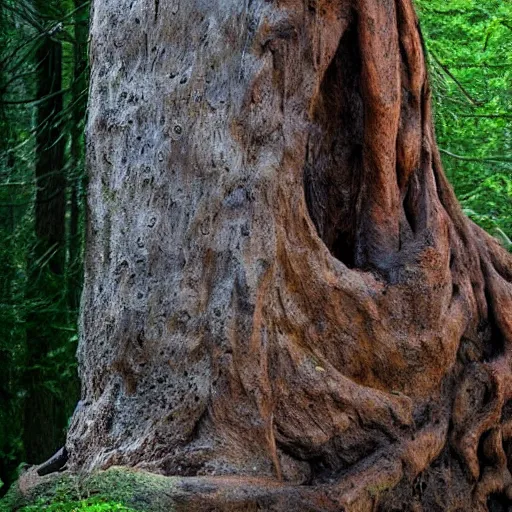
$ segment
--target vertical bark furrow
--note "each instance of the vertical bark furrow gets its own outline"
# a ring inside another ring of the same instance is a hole
[[[355,259],[357,267],[372,267],[386,272],[393,263],[393,257],[399,250],[399,193],[396,181],[396,143],[398,135],[401,97],[400,70],[400,56],[397,29],[390,30],[397,25],[397,15],[394,1],[377,2],[361,0],[357,4],[359,41],[362,58],[361,88],[363,94],[364,116],[364,133],[363,160],[358,203]]]
[[[313,106],[313,124],[308,141],[304,180],[306,199],[309,213],[321,238],[335,257],[351,268],[354,264],[355,214],[360,175],[362,171],[363,125],[363,102],[361,94],[361,58],[358,42],[357,23],[353,22],[343,34],[335,54],[322,79],[320,89]]]

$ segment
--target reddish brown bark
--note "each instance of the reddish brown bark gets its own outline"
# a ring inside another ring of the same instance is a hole
[[[420,33],[411,0],[298,0],[234,2],[111,2],[95,0],[92,30],[92,80],[89,127],[90,213],[80,356],[83,398],[67,440],[72,467],[90,470],[121,463],[173,475],[205,477],[189,481],[198,493],[187,501],[231,510],[245,491],[244,505],[285,511],[291,502],[299,510],[485,510],[505,503],[512,492],[512,400],[510,345],[512,341],[512,259],[498,243],[464,217],[444,174],[434,135],[430,94]],[[216,480],[212,475],[237,475],[238,480]]]

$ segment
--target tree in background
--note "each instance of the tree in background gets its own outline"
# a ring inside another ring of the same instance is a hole
[[[2,247],[3,266],[1,275],[2,293],[0,300],[0,353],[7,357],[1,359],[0,396],[0,479],[7,484],[15,477],[15,468],[22,461],[40,463],[62,444],[68,419],[76,403],[78,391],[74,358],[76,335],[76,317],[81,284],[81,270],[83,207],[83,148],[82,135],[87,83],[86,58],[87,18],[88,4],[68,1],[2,1],[0,5],[2,18],[1,89],[0,106],[2,129],[6,136],[0,143],[0,212],[2,237],[6,242]]]
[[[66,178],[64,172],[64,153],[66,141],[63,125],[62,42],[53,38],[51,31],[44,29],[35,54],[36,62],[36,122],[35,173],[36,187],[34,219],[35,229],[35,244],[28,262],[31,273],[29,279],[31,292],[27,298],[39,306],[30,311],[27,316],[26,368],[24,372],[24,388],[25,394],[23,441],[26,460],[32,462],[49,457],[57,447],[66,421],[66,409],[49,386],[43,385],[48,370],[45,366],[46,359],[53,350],[58,349],[61,341],[53,330],[64,324],[62,316],[66,313],[62,306],[60,292],[62,288],[65,263],[66,199]],[[40,20],[53,7],[52,2],[38,0],[33,5]],[[56,9],[53,19],[60,18],[63,14]],[[49,309],[53,310],[51,320],[48,316]],[[48,302],[49,297],[54,304]]]

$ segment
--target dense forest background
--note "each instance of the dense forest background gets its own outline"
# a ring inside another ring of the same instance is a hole
[[[41,463],[63,444],[68,420],[80,396],[75,357],[77,337],[76,327],[81,284],[85,216],[84,129],[87,95],[87,31],[89,4],[80,0],[0,0],[0,275],[0,478],[4,491],[15,477],[21,463]],[[445,169],[467,214],[512,250],[512,2],[500,0],[416,0],[428,55],[436,115],[438,141],[443,154]]]

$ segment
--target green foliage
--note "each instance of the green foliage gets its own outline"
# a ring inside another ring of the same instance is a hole
[[[430,72],[433,89],[438,143],[441,148],[445,170],[467,215],[510,248],[506,240],[512,238],[512,3],[501,0],[450,0],[416,0],[429,57]]]

